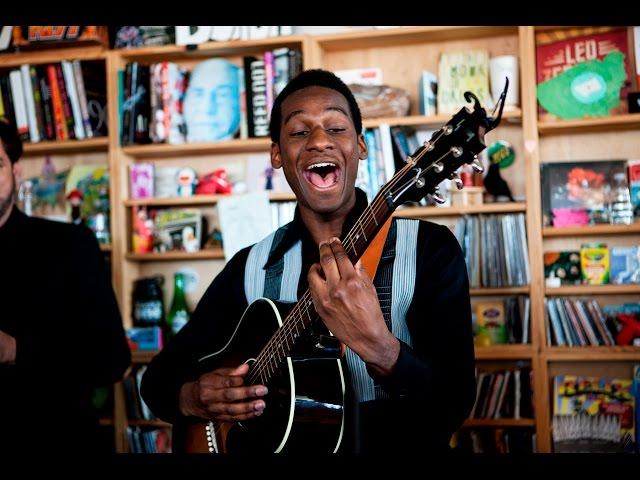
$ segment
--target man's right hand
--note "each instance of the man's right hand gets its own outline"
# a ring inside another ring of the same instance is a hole
[[[224,422],[232,422],[245,420],[261,415],[265,407],[265,401],[258,398],[267,394],[267,388],[263,385],[244,386],[244,378],[250,369],[246,363],[236,368],[221,368],[202,375],[197,381],[185,383],[182,387],[180,393],[180,412],[186,416],[194,416]]]

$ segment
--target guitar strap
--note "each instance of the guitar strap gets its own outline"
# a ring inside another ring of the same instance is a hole
[[[382,254],[385,243],[393,217],[389,217],[389,218],[382,227],[373,240],[363,255],[360,260],[364,269],[365,269],[372,280],[374,279]]]

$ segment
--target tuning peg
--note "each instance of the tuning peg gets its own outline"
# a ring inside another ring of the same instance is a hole
[[[449,178],[454,181],[455,184],[458,190],[464,189],[463,188],[463,183],[458,174],[454,172],[454,173],[451,174]]]
[[[484,172],[484,168],[476,159],[470,164],[472,168],[475,172],[480,173]]]
[[[446,200],[439,194],[440,192],[436,190],[436,192],[432,193],[430,196],[434,201],[440,204],[446,203],[445,202]]]
[[[442,163],[438,162],[437,162],[433,164],[433,167],[436,173],[439,173],[443,171],[444,167]]]

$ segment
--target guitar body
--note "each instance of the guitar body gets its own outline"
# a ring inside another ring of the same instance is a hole
[[[261,416],[237,423],[209,422],[203,419],[191,419],[188,423],[175,426],[173,444],[179,448],[183,447],[185,453],[226,453],[253,452],[257,453],[304,452],[335,453],[342,442],[344,397],[344,377],[339,358],[340,354],[340,344],[332,337],[309,337],[304,341],[297,342],[294,349],[267,383],[268,393],[264,398],[266,406]],[[282,320],[295,304],[284,304],[263,298],[255,301],[246,309],[227,345],[204,360],[217,367],[224,366],[235,367],[244,362],[251,364],[282,324]]]

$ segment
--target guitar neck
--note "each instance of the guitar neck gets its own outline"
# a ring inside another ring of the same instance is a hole
[[[263,383],[268,382],[271,376],[278,368],[280,364],[290,353],[297,340],[319,317],[314,307],[310,291],[307,289],[285,319],[282,325],[259,354],[248,377],[250,384],[259,381]],[[392,215],[395,208],[390,188],[395,185],[412,165],[408,163],[381,189],[372,202],[365,209],[348,233],[342,240],[342,244],[350,260],[354,264],[360,259],[384,224]]]

